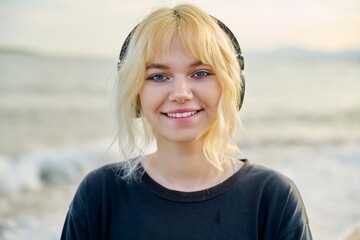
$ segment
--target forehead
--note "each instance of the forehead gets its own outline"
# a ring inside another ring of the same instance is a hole
[[[177,39],[175,37],[167,46],[163,46],[159,48],[158,47],[156,51],[153,51],[153,55],[148,58],[148,62],[156,62],[166,60],[174,60],[178,58],[196,59],[196,57],[191,54],[188,48],[189,47],[184,46],[184,44]]]
[[[205,62],[203,56],[208,54],[205,53],[204,47],[201,47],[202,44],[199,43],[199,41],[195,41],[185,36],[179,36],[179,34],[175,34],[169,38],[169,36],[163,38],[163,42],[162,40],[150,43],[148,46],[148,53],[145,60],[147,65],[155,62],[160,61],[171,58],[171,59],[180,58],[184,58],[185,57],[193,62],[195,61],[200,62]]]

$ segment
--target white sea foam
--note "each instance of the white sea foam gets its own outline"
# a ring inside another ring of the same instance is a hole
[[[41,188],[40,170],[34,161],[28,160],[11,161],[0,156],[0,194],[14,194],[20,191],[27,190],[36,190]]]
[[[44,185],[51,185],[55,186],[77,182],[87,173],[95,168],[110,162],[117,162],[123,160],[111,144],[112,140],[100,140],[95,142],[75,148],[60,149],[54,150],[46,150],[21,157],[17,159],[8,159],[0,155],[0,195],[15,195],[25,191],[38,191],[42,189]],[[150,151],[154,149],[154,145],[150,145],[144,152]],[[134,151],[133,155],[136,156],[140,152]],[[138,139],[140,144],[141,138]]]
[[[54,185],[73,182],[81,177],[91,169],[100,164],[115,160],[115,156],[113,152],[107,150],[109,145],[102,143],[98,143],[77,148],[61,150],[50,150],[32,154],[15,159],[6,159],[4,156],[0,157],[0,194],[5,195],[11,194],[9,195],[17,194],[23,191],[37,191],[41,189],[44,184],[52,184]]]

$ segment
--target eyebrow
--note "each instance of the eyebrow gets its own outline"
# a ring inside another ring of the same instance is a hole
[[[145,68],[147,69],[145,70],[154,69],[170,69],[170,67],[166,65],[154,63],[155,64],[151,64]],[[205,64],[200,61],[197,61],[189,65],[189,67],[195,67],[203,65],[208,66],[210,65],[206,64]]]

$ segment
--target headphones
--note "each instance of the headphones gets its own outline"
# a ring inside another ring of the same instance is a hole
[[[214,17],[213,18],[217,23],[222,30],[224,31],[231,41],[233,46],[235,50],[236,57],[239,64],[241,72],[243,70],[244,70],[244,60],[240,46],[235,36],[227,26],[219,20]],[[122,63],[125,59],[127,52],[128,47],[133,33],[136,30],[137,26],[128,34],[121,48],[121,50],[119,56],[119,61],[117,64],[117,69],[119,70]],[[240,111],[243,101],[245,93],[245,77],[242,73],[240,74],[241,84],[241,89],[242,89],[239,101],[239,105],[238,110]],[[137,113],[137,118],[139,114],[140,113]]]

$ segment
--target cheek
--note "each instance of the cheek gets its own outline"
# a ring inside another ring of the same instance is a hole
[[[151,86],[144,84],[139,93],[139,100],[142,112],[146,116],[150,113],[156,111],[159,107],[161,103],[160,95],[158,89],[157,89],[152,86]]]
[[[211,105],[217,107],[219,103],[222,91],[222,89],[219,83],[215,82],[210,86],[207,88],[210,89],[206,92],[208,100],[211,104]]]

